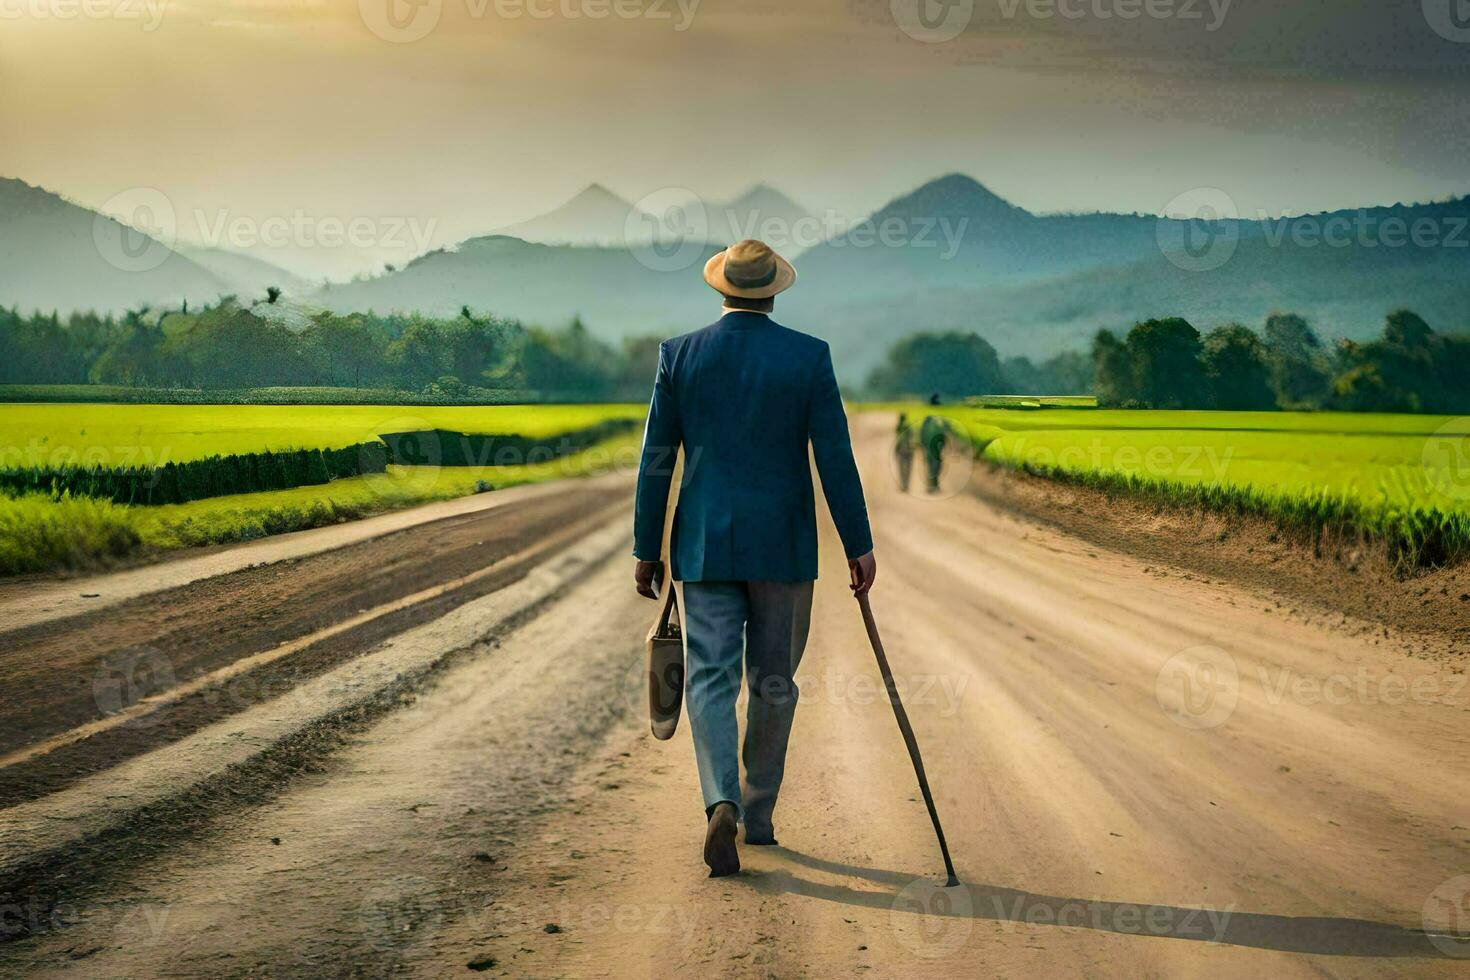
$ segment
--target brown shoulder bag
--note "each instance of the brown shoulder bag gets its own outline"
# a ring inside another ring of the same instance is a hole
[[[674,584],[670,581],[665,583],[667,593],[661,614],[648,634],[648,685],[651,728],[653,735],[660,740],[667,740],[675,734],[681,713],[685,674],[683,636]]]

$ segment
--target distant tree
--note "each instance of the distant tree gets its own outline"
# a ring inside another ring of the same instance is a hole
[[[617,386],[617,396],[621,399],[632,401],[647,401],[650,397],[657,368],[661,338],[654,336],[625,339],[623,346],[622,368]]]
[[[1441,336],[1435,367],[1438,395],[1430,404],[1430,410],[1441,413],[1465,414],[1470,413],[1470,335]]]
[[[1209,398],[1202,360],[1202,348],[1199,332],[1183,318],[1173,317],[1143,321],[1130,330],[1126,344],[1132,364],[1140,400],[1149,408],[1170,409],[1207,407]]]
[[[1112,332],[1105,329],[1099,331],[1094,339],[1092,351],[1094,366],[1094,392],[1101,407],[1130,407],[1138,404],[1139,394],[1135,379],[1133,365],[1126,347]]]
[[[1403,393],[1392,389],[1384,380],[1378,365],[1371,363],[1360,363],[1346,370],[1334,380],[1332,390],[1332,407],[1344,411],[1375,412],[1396,412],[1412,410]]]
[[[1052,356],[1038,364],[1023,356],[1007,358],[1002,363],[1002,370],[1010,393],[1033,395],[1062,395],[1091,393],[1094,370],[1091,359],[1087,355],[1077,351],[1067,351]]]
[[[1093,393],[1095,365],[1090,357],[1082,351],[1072,350],[1053,355],[1038,366],[1048,390],[1041,393],[1064,395]]]
[[[997,353],[992,345],[976,333],[951,332],[940,334],[914,334],[900,340],[890,351],[886,362],[870,375],[869,388],[881,396],[891,397],[931,393],[937,393],[946,400],[974,395],[1003,393],[1007,386]]]
[[[564,331],[552,331],[536,328],[527,331],[522,344],[520,360],[524,384],[545,396],[592,400],[610,397],[620,365],[617,355],[612,349],[592,336],[578,316]]]
[[[371,327],[360,314],[342,318],[327,311],[316,315],[302,336],[302,342],[313,367],[313,372],[321,383],[359,387],[370,381],[381,380],[387,376],[386,354],[387,342],[383,333]]]
[[[166,349],[166,336],[160,325],[148,322],[146,310],[129,310],[119,325],[111,343],[100,353],[89,369],[87,380],[93,383],[169,387],[188,383],[189,369],[182,358]]]
[[[1031,359],[1025,356],[1014,356],[1002,360],[1002,370],[1009,392],[1015,394],[1044,394],[1045,382],[1041,370]]]
[[[85,380],[87,367],[84,355],[55,311],[48,314],[37,314],[28,318],[16,318],[6,327],[4,341],[0,346],[5,358],[0,363],[0,381],[15,382],[32,379],[34,383],[73,383]]]
[[[1397,346],[1405,351],[1423,351],[1430,347],[1434,336],[1434,331],[1419,315],[1409,310],[1401,309],[1391,313],[1387,316],[1383,339],[1386,343]]]
[[[1332,388],[1332,406],[1343,410],[1411,412],[1458,412],[1470,409],[1470,337],[1438,335],[1417,313],[1401,309],[1388,315],[1381,339],[1365,342],[1342,341],[1337,348],[1338,371]]]
[[[1283,408],[1319,408],[1328,395],[1330,385],[1327,359],[1320,340],[1305,319],[1297,315],[1277,313],[1268,317],[1265,326],[1266,357],[1270,379],[1279,406]]]
[[[483,385],[487,371],[497,367],[501,353],[510,331],[509,325],[492,317],[475,317],[466,306],[461,309],[460,319],[444,333],[449,346],[449,360],[452,374],[468,385]]]
[[[267,289],[267,303],[274,306],[282,294],[281,288],[276,286],[269,286]]]
[[[448,346],[444,341],[444,331],[438,322],[415,319],[400,336],[386,347],[386,358],[399,383],[412,388],[421,388],[438,378],[450,373],[450,359]]]
[[[166,354],[180,358],[193,384],[206,388],[247,388],[298,383],[310,374],[309,366],[301,350],[297,337],[282,325],[266,321],[230,300],[200,313],[186,329],[166,333],[163,350]]]
[[[1229,410],[1268,410],[1276,407],[1276,397],[1270,382],[1266,348],[1260,337],[1248,328],[1238,324],[1229,324],[1210,331],[1203,340],[1204,365],[1214,407]]]

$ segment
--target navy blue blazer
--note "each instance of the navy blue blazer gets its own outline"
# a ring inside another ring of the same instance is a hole
[[[677,451],[682,445],[685,460],[671,538],[672,578],[682,581],[808,581],[817,578],[817,538],[813,487],[807,446],[810,441],[826,499],[849,560],[872,551],[872,540],[860,478],[852,454],[846,418],[826,342],[779,325],[763,314],[732,311],[710,326],[662,343],[640,463],[634,518],[634,555],[641,560],[659,560],[667,505]]]

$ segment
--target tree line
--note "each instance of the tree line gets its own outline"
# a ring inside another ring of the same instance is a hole
[[[913,334],[899,341],[869,378],[871,392],[883,398],[935,394],[947,399],[986,394],[1096,394],[1099,406],[1160,409],[1307,410],[1451,413],[1470,412],[1470,335],[1436,333],[1418,314],[1403,309],[1388,315],[1382,337],[1366,342],[1343,340],[1329,348],[1302,316],[1286,313],[1269,316],[1261,333],[1240,324],[1226,324],[1202,334],[1184,318],[1151,319],[1137,324],[1121,337],[1106,329],[1096,334],[1090,354],[1064,352],[1036,365],[1024,358],[1001,359],[994,347],[975,332]]]
[[[1365,342],[1342,340],[1329,349],[1304,319],[1292,313],[1268,316],[1261,334],[1241,324],[1222,325],[1202,335],[1182,317],[1139,322],[1122,339],[1105,329],[1093,340],[1094,389],[1099,405],[1123,407],[1258,410],[1278,409],[1430,413],[1470,412],[1470,336],[1438,334],[1413,311],[1401,310],[1389,314],[1381,337]]]
[[[1036,364],[1022,355],[1002,360],[996,349],[976,332],[912,333],[894,344],[883,363],[873,370],[866,381],[869,392],[875,396],[892,398],[935,394],[947,399],[987,394],[1058,395],[1091,393],[1095,368],[1087,355],[1076,351],[1062,352]]]
[[[230,298],[193,312],[134,310],[118,318],[91,313],[23,315],[0,307],[0,384],[105,384],[162,389],[233,390],[269,387],[395,389],[448,400],[474,400],[481,390],[560,400],[646,400],[660,344],[657,337],[630,338],[617,347],[593,336],[578,318],[561,330],[530,326],[463,308],[458,318],[317,312],[290,326],[270,298],[251,307]],[[978,332],[916,333],[899,340],[868,378],[866,393],[880,398],[937,394],[947,399],[986,394],[1095,394],[1103,407],[1279,409],[1460,413],[1470,409],[1470,335],[1436,333],[1418,314],[1403,309],[1388,315],[1381,338],[1326,345],[1303,317],[1287,313],[1271,315],[1260,332],[1231,323],[1202,333],[1181,317],[1141,321],[1123,335],[1100,330],[1087,353],[1069,350],[1036,363],[1025,357],[1003,358]]]
[[[659,339],[633,338],[618,348],[591,335],[579,318],[561,330],[532,327],[465,308],[452,320],[402,315],[316,313],[289,327],[285,318],[273,316],[271,303],[248,307],[230,298],[198,310],[161,311],[133,310],[118,318],[90,313],[26,315],[0,307],[0,384],[105,384],[165,389],[241,389],[275,387],[391,388],[450,398],[474,394],[466,389],[513,390],[547,398],[579,400],[645,399],[651,386]]]

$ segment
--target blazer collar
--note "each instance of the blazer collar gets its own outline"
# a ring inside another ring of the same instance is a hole
[[[768,314],[753,311],[735,310],[730,310],[725,312],[718,322],[723,325],[742,328],[763,326],[772,322]]]

